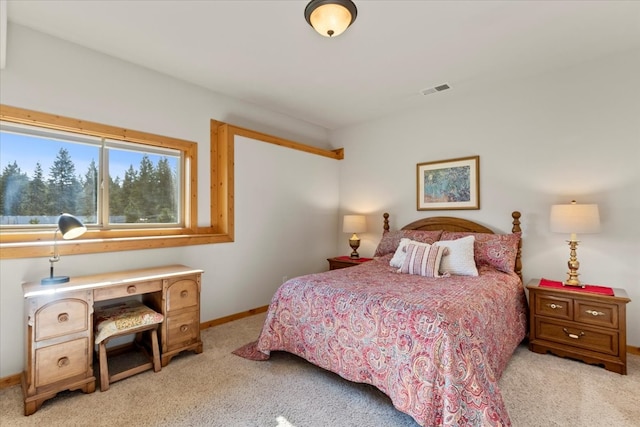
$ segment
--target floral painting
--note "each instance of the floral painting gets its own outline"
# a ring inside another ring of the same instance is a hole
[[[417,164],[417,210],[471,209],[479,209],[479,156],[422,163]]]

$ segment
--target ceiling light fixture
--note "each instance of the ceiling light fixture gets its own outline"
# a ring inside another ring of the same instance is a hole
[[[337,36],[344,32],[355,20],[357,16],[357,9],[354,3],[350,0],[311,0],[305,8],[305,19],[320,35],[327,37],[332,37]]]

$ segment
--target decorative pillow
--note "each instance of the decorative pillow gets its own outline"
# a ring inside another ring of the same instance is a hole
[[[489,265],[501,271],[509,273],[514,272],[519,243],[521,238],[521,233],[503,234],[476,233],[462,232],[452,232],[444,231],[442,238],[453,240],[463,237],[475,236],[474,254],[477,265]]]
[[[374,257],[382,256],[396,251],[402,238],[407,238],[418,242],[432,244],[437,241],[438,241],[442,233],[442,230],[431,231],[411,230],[395,230],[384,233],[380,241],[374,254]]]
[[[445,247],[436,245],[410,243],[406,245],[406,256],[401,267],[397,272],[428,277],[440,277],[439,269],[443,255],[449,250]]]
[[[389,265],[393,267],[398,268],[402,267],[404,261],[407,253],[406,248],[408,244],[423,245],[429,246],[429,243],[424,243],[415,241],[408,238],[401,238],[400,242],[396,251],[394,255],[390,261]]]
[[[469,236],[455,240],[441,240],[435,243],[439,246],[447,247],[449,251],[448,255],[443,258],[440,267],[440,273],[448,273],[452,275],[471,276],[479,276],[474,257],[474,246],[475,236]]]

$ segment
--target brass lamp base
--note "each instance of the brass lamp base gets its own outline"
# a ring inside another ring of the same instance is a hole
[[[578,244],[577,239],[568,241],[570,249],[570,258],[567,265],[568,265],[569,270],[567,273],[568,279],[562,284],[566,286],[583,287],[585,286],[581,283],[578,278],[579,275],[578,270],[580,264],[577,259],[577,255],[576,251]]]
[[[349,240],[350,247],[352,248],[352,251],[350,255],[350,258],[355,259],[359,259],[359,255],[357,251],[358,248],[360,244],[360,239],[356,237],[355,239],[353,236]]]

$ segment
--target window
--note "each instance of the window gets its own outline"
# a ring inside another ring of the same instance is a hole
[[[12,193],[3,196],[11,206],[8,210],[29,218],[26,224],[0,224],[0,259],[50,256],[58,209],[68,209],[61,205],[47,212],[55,215],[52,219],[45,215],[32,217],[34,203],[28,210],[29,215],[23,215],[26,196],[15,192],[28,192],[30,187],[40,197],[33,196],[41,205],[38,210],[50,207],[45,196],[49,190],[51,169],[45,171],[43,159],[38,173],[35,161],[29,167],[24,159],[29,150],[36,158],[49,158],[52,163],[60,156],[60,171],[74,171],[59,182],[61,188],[72,188],[82,198],[62,197],[57,202],[74,200],[90,230],[74,241],[57,241],[61,255],[97,253],[124,250],[163,248],[234,241],[234,136],[239,135],[286,147],[336,159],[343,159],[343,149],[325,150],[234,126],[214,120],[210,120],[209,211],[208,225],[198,226],[197,144],[193,142],[4,105],[0,104],[0,120],[10,127],[22,129],[12,132],[26,138],[46,138],[49,144],[61,144],[49,154],[39,153],[27,144],[20,144],[20,154],[6,161],[1,155],[3,177],[12,182]],[[163,194],[154,196],[153,201],[163,197],[166,201],[147,212],[139,206],[128,209],[123,200],[137,200],[122,196],[127,177],[121,177],[118,188],[114,188],[117,177],[123,174],[129,173],[129,181],[139,183],[142,172],[167,180],[170,170],[174,185],[148,186],[144,188],[163,188]],[[122,156],[127,160],[122,168]]]
[[[184,225],[182,212],[183,164],[184,156],[180,150],[136,144],[28,126],[2,122],[0,128],[0,227],[8,229],[32,229],[55,225],[57,217],[61,212],[68,212],[80,218],[90,228],[135,226],[174,227]]]

